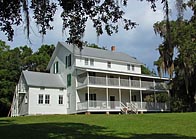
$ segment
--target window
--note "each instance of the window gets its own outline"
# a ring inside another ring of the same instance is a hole
[[[89,94],[89,100],[93,100],[96,101],[96,94]],[[88,93],[86,93],[85,95],[85,99],[87,102],[88,98]]]
[[[59,104],[63,104],[63,95],[59,95]]]
[[[67,77],[67,87],[71,86],[71,74],[68,74]]]
[[[136,100],[136,95],[133,95],[132,97],[132,101],[136,101],[137,99]]]
[[[90,59],[90,66],[94,66],[94,59]]]
[[[65,68],[69,67],[68,66],[68,56],[66,56],[65,59]]]
[[[71,65],[71,53],[68,57],[68,67],[72,66]]]
[[[72,66],[71,65],[71,54],[69,54],[69,55],[65,57],[65,68]]]
[[[107,67],[110,68],[111,68],[111,62],[107,62]]]
[[[135,69],[135,66],[133,64],[132,66],[132,71],[136,70]]]
[[[45,95],[45,104],[49,104],[50,102],[50,95]]]
[[[53,68],[54,66],[54,71],[53,72],[54,74],[58,73],[58,62],[59,61],[55,62]]]
[[[88,65],[88,58],[85,58],[85,65]]]
[[[96,94],[89,94],[89,98],[90,102],[89,105],[91,107],[96,107],[97,106],[96,101]],[[88,99],[88,94],[86,92],[85,97],[86,102]]]
[[[130,70],[130,64],[127,64],[127,70]]]
[[[43,104],[43,94],[39,94],[38,103],[39,104]]]

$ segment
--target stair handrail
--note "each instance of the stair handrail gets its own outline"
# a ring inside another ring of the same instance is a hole
[[[128,110],[132,111],[137,114],[138,112],[138,107],[132,102],[128,103],[127,102],[127,106]]]
[[[128,108],[126,105],[121,102],[120,101],[121,109],[125,114],[127,114]]]

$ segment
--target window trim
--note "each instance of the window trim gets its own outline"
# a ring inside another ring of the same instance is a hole
[[[129,64],[127,64],[127,70],[130,71],[131,69],[131,65]]]
[[[51,95],[47,94],[45,96],[45,104],[50,104],[50,96]]]
[[[63,104],[63,95],[59,95],[59,97],[58,104],[61,105]]]
[[[69,54],[68,57],[68,67],[72,66],[71,65],[71,54]]]
[[[88,65],[89,61],[88,63],[89,59],[88,58],[84,58],[86,59],[83,61],[85,61],[85,65]]]
[[[132,65],[132,71],[135,71],[135,67],[136,66]]]
[[[112,65],[110,61],[107,62],[107,67],[110,68],[111,68],[111,64]]]
[[[39,94],[38,97],[38,104],[45,104],[43,103],[44,101],[44,95],[43,94]]]
[[[90,66],[94,66],[94,59],[90,59]]]
[[[71,85],[71,74],[67,74],[67,87],[70,87]]]

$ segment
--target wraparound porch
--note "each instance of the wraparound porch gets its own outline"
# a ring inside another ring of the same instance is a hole
[[[130,104],[130,103],[128,103],[124,105],[122,102],[118,101],[86,101],[84,102],[78,102],[77,107],[77,111],[80,112],[87,112],[85,111],[92,112],[121,112],[123,108],[129,108]],[[146,102],[139,102],[133,101],[135,102],[131,102],[132,104],[133,105],[134,105],[138,112],[162,111],[169,111],[170,109],[170,108],[169,104],[165,103]]]
[[[78,97],[77,106],[77,112],[82,112],[86,111],[93,112],[113,112],[120,112],[123,108],[127,107],[127,108],[131,105],[139,111],[169,111],[170,109],[169,104],[165,103],[158,102],[156,99],[156,95],[160,93],[165,93],[163,94],[169,95],[168,92],[159,92],[143,90],[132,90],[126,89],[106,88],[87,87],[77,90]],[[151,95],[154,97],[153,102],[146,101],[146,97],[148,96]]]

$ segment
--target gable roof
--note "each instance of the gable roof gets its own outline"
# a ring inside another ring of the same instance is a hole
[[[75,46],[68,44],[65,42],[59,42],[59,44],[60,44],[66,48],[71,52],[75,54],[75,55],[84,56],[98,58],[110,60],[114,60],[124,62],[126,62],[139,65],[143,65],[143,63],[142,63],[135,58],[125,53],[121,52],[114,52],[107,50],[93,48],[89,47],[85,47],[80,51],[81,50],[77,47],[73,47]]]
[[[62,78],[60,74],[55,74],[45,73],[37,72],[27,71],[23,71],[22,73],[24,76],[26,82],[28,86],[41,87],[58,88],[66,88],[66,84]]]

